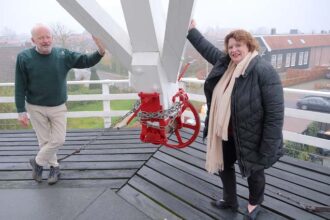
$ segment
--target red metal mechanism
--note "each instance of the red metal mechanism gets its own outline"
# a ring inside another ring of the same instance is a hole
[[[158,144],[162,144],[166,143],[166,137],[165,126],[168,122],[169,119],[166,119],[159,116],[160,117],[150,117],[140,118],[140,121],[142,128],[140,136],[141,141],[149,143]],[[163,109],[161,105],[160,106],[159,94],[157,93],[144,93],[140,92],[139,95],[141,102],[140,108],[141,112],[143,112],[147,114],[158,113],[156,112],[161,113]]]
[[[175,122],[176,126],[173,131],[175,135],[174,141],[172,143],[168,141],[165,145],[166,146],[174,148],[183,148],[190,145],[190,144],[194,142],[197,137],[199,133],[200,127],[200,120],[199,115],[197,111],[193,105],[189,102],[188,96],[182,88],[180,88],[178,92],[173,96],[172,101],[174,103],[178,102],[181,103],[181,107],[180,111],[178,115],[175,119]],[[181,134],[179,130],[183,128],[189,129],[191,133],[192,132],[190,137],[186,137],[187,141],[183,139]],[[183,115],[185,111],[189,112],[189,109],[193,116],[192,121],[192,122],[187,121],[183,120]],[[176,137],[176,142],[175,140]]]
[[[164,110],[160,103],[159,93],[145,93],[141,92],[138,94],[141,100],[140,105],[132,114],[126,123],[126,126],[134,117],[138,116],[142,128],[140,136],[141,141],[158,145],[164,145],[173,148],[183,148],[188,146],[197,138],[200,128],[200,119],[198,113],[192,104],[188,101],[188,96],[182,88],[179,88],[179,90],[172,98],[172,106],[169,110]],[[188,68],[194,60],[187,63],[184,67],[178,78],[178,82],[183,77]],[[183,118],[184,113],[190,113],[194,117],[188,121]],[[179,131],[183,128],[189,132],[184,132],[184,138]],[[174,137],[171,136],[175,133]]]
[[[164,145],[173,148],[183,148],[189,145],[197,138],[200,128],[200,121],[198,113],[192,104],[188,101],[188,97],[183,89],[181,89],[172,97],[173,106],[168,110],[163,110],[158,93],[146,93],[140,92],[139,95],[141,102],[140,106],[134,113],[129,120],[130,121],[136,116],[138,116],[142,127],[140,137],[141,141],[158,145]],[[193,115],[194,118],[189,121],[184,121],[183,114],[186,111],[190,111],[190,115]],[[180,131],[182,128],[186,128],[186,130],[183,137]]]

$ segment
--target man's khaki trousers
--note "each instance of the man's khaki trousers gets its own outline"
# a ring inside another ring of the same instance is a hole
[[[66,132],[67,116],[66,118],[67,110],[66,105],[64,104],[57,106],[51,107],[34,105],[27,103],[26,107],[29,114],[31,123],[36,133],[38,140],[40,149],[36,157],[36,161],[38,165],[43,166],[47,166],[47,165],[56,167],[59,166],[57,159],[57,152],[59,148],[63,145],[65,141]]]

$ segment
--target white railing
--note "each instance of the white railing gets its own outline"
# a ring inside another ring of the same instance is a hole
[[[68,118],[102,117],[104,120],[104,126],[108,128],[111,124],[111,117],[122,116],[126,114],[128,110],[117,111],[111,109],[110,101],[115,100],[137,100],[139,96],[135,93],[117,94],[110,94],[110,90],[109,87],[117,83],[129,83],[129,80],[100,80],[96,81],[69,81],[68,85],[80,84],[102,84],[102,94],[71,95],[68,96],[68,101],[103,101],[103,111],[88,111],[68,112]],[[290,131],[283,130],[284,139],[295,142],[314,146],[329,150],[330,150],[330,140],[310,136]],[[290,117],[326,123],[330,123],[330,114],[325,113],[301,110],[293,108],[285,108],[285,116]],[[305,90],[301,90],[285,88],[284,91],[286,94],[290,93],[294,94],[315,95],[330,97],[330,92],[324,92]],[[184,83],[200,84],[201,86],[204,82],[204,80],[200,80],[193,78],[185,78],[181,80]],[[0,119],[17,119],[17,113],[0,113]],[[203,95],[193,94],[189,93],[190,100],[205,102],[205,96]],[[14,103],[14,97],[0,97],[0,103]],[[13,87],[15,83],[0,83],[0,87]]]
[[[110,101],[115,100],[137,100],[139,96],[135,93],[117,94],[110,94],[110,90],[109,87],[117,83],[125,83],[129,84],[129,80],[99,80],[95,81],[68,81],[68,85],[74,85],[97,84],[102,84],[102,94],[94,94],[72,95],[68,95],[68,101],[103,101],[103,111],[82,111],[68,112],[68,118],[77,118],[98,117],[102,117],[104,120],[104,127],[110,127],[111,123],[111,117],[122,116],[126,114],[128,110],[121,110],[123,111],[115,110],[111,110]],[[17,113],[0,113],[0,119],[17,119]],[[14,97],[0,97],[0,103],[14,103]],[[15,83],[0,83],[0,87],[13,87]]]
[[[287,140],[299,143],[306,144],[313,146],[318,147],[325,149],[330,150],[330,140],[314,137],[302,134],[295,132],[283,130],[283,135],[285,140]],[[313,121],[321,122],[326,123],[330,123],[330,113],[325,113],[310,111],[301,110],[293,108],[289,108],[285,107],[285,116],[288,117],[303,119]],[[319,96],[330,97],[330,92],[315,91],[309,90],[292,89],[288,88],[284,88],[284,93],[287,94],[291,93],[293,94],[314,95]],[[200,84],[204,84],[204,80],[200,80],[193,78],[185,78],[182,80],[186,83]],[[189,96],[193,100],[204,101],[205,103],[205,99],[204,95],[198,95],[194,94]]]

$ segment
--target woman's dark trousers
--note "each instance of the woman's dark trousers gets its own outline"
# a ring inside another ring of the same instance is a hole
[[[236,177],[234,164],[236,160],[236,153],[235,149],[234,140],[232,137],[229,137],[228,141],[223,141],[223,147],[224,169],[222,172],[218,172],[223,184],[223,200],[227,203],[233,205],[238,204],[237,197]],[[265,180],[264,169],[256,171],[251,172],[251,175],[247,178],[248,182],[249,190],[249,204],[254,205],[261,204],[264,198]]]

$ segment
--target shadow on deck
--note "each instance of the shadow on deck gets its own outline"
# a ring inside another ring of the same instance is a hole
[[[157,219],[243,219],[243,211],[247,204],[248,192],[246,179],[243,180],[237,168],[237,190],[239,198],[240,208],[238,213],[219,210],[210,205],[210,200],[222,198],[222,187],[220,179],[217,175],[208,174],[204,169],[206,147],[202,142],[200,137],[189,147],[179,150],[142,143],[139,139],[139,130],[133,129],[124,129],[119,131],[113,129],[101,137],[79,154],[70,157],[60,163],[62,172],[61,181],[52,186],[48,186],[45,180],[40,185],[32,180],[28,160],[36,154],[37,139],[32,131],[2,131],[0,135],[0,219],[7,219],[144,219],[148,218]],[[319,165],[297,160],[288,157],[284,157],[266,172],[266,182],[265,199],[258,219],[330,219],[330,212],[309,212],[304,209],[304,205],[330,206],[330,169]],[[59,152],[60,157],[70,153],[96,136],[102,130],[76,130],[67,132],[67,140],[64,147]],[[45,170],[43,177],[47,178],[48,170]]]

